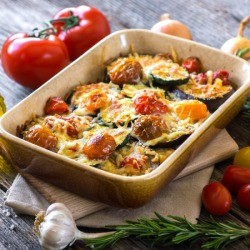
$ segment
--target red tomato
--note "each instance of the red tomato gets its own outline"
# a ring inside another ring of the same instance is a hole
[[[241,207],[249,211],[250,211],[250,184],[247,184],[240,188],[240,189],[237,195],[237,201],[240,207]]]
[[[33,89],[37,88],[48,80],[71,62],[65,45],[58,37],[50,34],[47,38],[29,37],[29,35],[25,33],[20,33],[11,36],[5,41],[2,48],[1,57],[2,65],[4,70],[7,75],[18,83],[29,88]]]
[[[250,184],[250,169],[238,166],[235,166],[231,165],[233,166],[228,166],[225,171],[221,183],[226,186],[230,192],[235,193],[237,193],[240,188],[246,184]]]
[[[208,78],[206,74],[207,73],[199,73],[195,78],[196,82],[199,82],[197,83],[204,85],[202,84],[207,84],[208,80]]]
[[[65,102],[61,97],[53,97],[49,98],[46,104],[45,109],[45,114],[60,114],[67,113],[69,111],[69,107],[68,106]]]
[[[167,130],[167,126],[165,122],[161,118],[161,117],[154,115],[146,115],[142,116],[137,119],[136,120],[133,127],[133,132],[140,140],[145,141],[151,140],[161,136],[163,132],[166,132]]]
[[[230,209],[232,204],[232,199],[231,195],[224,185],[218,182],[212,182],[204,187],[202,193],[202,201],[204,206],[209,213],[215,215],[223,215],[227,213]]]
[[[99,89],[96,89],[91,91],[84,101],[85,103],[86,108],[91,111],[94,111],[101,108],[105,106],[108,99],[108,96],[103,91]]]
[[[110,27],[107,19],[102,12],[92,7],[83,5],[75,8],[67,8],[62,10],[54,16],[52,22],[53,26],[57,29],[58,33],[58,37],[65,43],[68,49],[71,61],[77,58],[99,41],[106,36],[110,34]],[[64,21],[61,21],[63,17]]]
[[[194,72],[198,73],[201,72],[202,68],[201,61],[200,62],[199,58],[195,57],[189,57],[182,62],[182,67],[183,67],[190,73],[194,73]]]
[[[131,167],[135,169],[139,170],[143,168],[143,164],[142,161],[134,157],[126,156],[128,157],[125,157],[122,161],[120,165],[120,167]]]
[[[214,72],[213,75],[213,77],[214,81],[217,77],[218,78],[222,80],[222,84],[225,85],[230,85],[230,81],[228,80],[229,76],[229,72],[225,70],[218,70]]]
[[[166,105],[162,102],[159,100],[158,100],[153,96],[149,96],[143,95],[145,96],[140,96],[136,98],[135,98],[134,102],[136,113],[143,114],[141,115],[154,114],[162,114],[166,113],[168,109]]]
[[[24,135],[24,140],[28,141],[34,144],[49,150],[54,150],[56,147],[58,139],[57,138],[52,132],[49,128],[39,125],[33,125]]]
[[[83,153],[90,159],[106,159],[116,148],[116,143],[114,139],[111,135],[107,134],[99,134],[95,135],[87,141],[83,148]]]

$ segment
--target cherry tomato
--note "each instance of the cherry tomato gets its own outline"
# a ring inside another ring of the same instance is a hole
[[[109,66],[108,67],[108,74],[112,82],[121,86],[126,83],[129,84],[135,84],[139,82],[141,80],[142,76],[142,67],[140,63],[134,59],[130,58],[119,58],[119,59],[115,61]]]
[[[144,115],[155,114],[165,114],[168,110],[168,109],[167,105],[162,102],[154,97],[155,96],[151,96],[143,95],[144,96],[139,96],[135,98],[134,103],[136,113]]]
[[[106,133],[107,134],[99,134],[94,136],[90,139],[87,142],[84,146],[83,149],[83,153],[90,159],[105,159],[114,151],[116,147],[116,143],[113,137],[110,135]]]
[[[83,5],[75,8],[65,8],[55,15],[51,21],[52,25],[56,28],[58,32],[58,36],[66,45],[68,49],[71,61],[77,58],[106,36],[110,34],[110,27],[107,19],[102,12],[92,7]]]
[[[250,146],[242,148],[241,148],[235,155],[233,163],[235,164],[233,165],[236,165],[244,167],[250,168]]]
[[[50,97],[46,103],[45,110],[45,114],[60,114],[67,113],[69,110],[69,108],[65,101],[60,97]]]
[[[207,117],[207,114],[208,112],[206,104],[197,100],[186,100],[178,102],[177,102],[174,107],[174,110],[176,114],[179,118],[184,120],[185,119],[189,118],[193,120],[200,120]]]
[[[231,208],[232,204],[232,199],[231,195],[225,186],[218,182],[212,182],[204,187],[202,193],[202,201],[204,206],[209,213],[215,215],[223,215],[227,213]]]
[[[154,115],[146,115],[138,118],[135,122],[133,128],[133,132],[140,140],[145,141],[151,140],[157,138],[161,136],[164,131],[166,131],[167,127],[163,120],[159,117]]]
[[[198,73],[201,72],[202,68],[202,65],[200,60],[198,59],[200,58],[194,57],[189,57],[182,62],[182,67],[183,67],[190,73],[194,73],[194,72]]]
[[[1,56],[2,66],[4,70],[7,75],[18,83],[26,87],[33,89],[37,88],[48,80],[66,66],[70,63],[70,61],[67,49],[65,45],[59,38],[54,35],[50,35],[46,38],[32,37],[25,33],[20,33],[10,36],[4,43],[2,49]]]
[[[218,78],[222,80],[222,85],[230,85],[230,82],[228,78],[229,78],[229,72],[225,70],[218,70],[214,72],[213,75],[213,79],[214,81],[217,77]]]
[[[143,168],[143,164],[142,161],[141,161],[138,159],[134,157],[128,156],[126,157],[122,160],[122,161],[120,165],[120,167],[125,167],[129,168],[132,167],[134,169],[139,170]]]
[[[196,82],[197,82],[202,85],[207,84],[208,80],[208,78],[206,74],[207,73],[199,73],[195,78]]]
[[[248,184],[247,184],[241,187],[237,195],[237,201],[240,207],[241,207],[249,211],[250,211],[250,183]]]
[[[49,128],[39,125],[33,125],[24,135],[24,140],[25,140],[37,145],[46,149],[52,150],[56,147],[58,139],[57,138],[52,132]]]
[[[250,169],[238,166],[230,165],[232,166],[228,166],[225,171],[221,183],[226,186],[230,192],[235,193],[239,192],[238,191],[243,185],[248,184],[250,183]]]
[[[88,110],[94,111],[101,108],[105,106],[107,101],[108,97],[103,91],[99,89],[95,89],[90,92],[84,101],[85,105]]]

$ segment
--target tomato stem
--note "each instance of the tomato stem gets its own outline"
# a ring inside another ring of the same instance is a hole
[[[48,22],[51,23],[51,24],[60,22],[64,24],[63,29],[64,30],[70,29],[71,28],[79,24],[79,22],[80,18],[77,16],[73,15],[73,13],[71,13],[71,16],[63,18],[53,19]]]
[[[63,23],[63,27],[62,30],[66,30],[71,28],[79,24],[79,20],[80,20],[78,16],[73,15],[73,13],[71,12],[69,17],[54,19],[50,20],[46,22],[45,23],[47,27],[44,29],[40,31],[39,30],[38,28],[33,29],[31,34],[29,34],[29,37],[46,38],[50,35],[55,34],[57,34],[58,31],[57,30],[53,25],[55,23]]]
[[[39,30],[38,28],[33,29],[31,34],[29,34],[29,37],[43,38],[47,38],[49,35],[56,34],[56,29],[53,27],[46,27],[46,28],[40,31]]]

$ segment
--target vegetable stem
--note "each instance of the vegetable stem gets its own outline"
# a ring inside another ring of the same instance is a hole
[[[248,16],[244,18],[240,23],[239,29],[238,32],[238,36],[243,37],[244,35],[243,34],[246,27],[250,21],[250,16]]]
[[[63,18],[53,19],[48,22],[52,24],[55,23],[61,23],[59,22],[63,23],[64,27],[63,25],[63,30],[66,30],[71,28],[79,24],[80,19],[79,17],[72,14],[71,16]]]

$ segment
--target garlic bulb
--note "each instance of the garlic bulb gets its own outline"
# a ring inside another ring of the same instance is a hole
[[[60,203],[54,203],[49,206],[46,212],[43,211],[39,212],[34,223],[34,229],[38,236],[39,242],[44,249],[51,250],[57,250],[64,249],[66,246],[71,245],[78,239],[84,240],[85,239],[95,238],[111,234],[114,232],[96,233],[85,233],[78,230],[76,226],[75,222],[70,211],[64,204]]]
[[[43,220],[38,226],[38,230],[39,240],[40,244],[46,249],[50,250],[59,249],[64,249],[67,245],[71,244],[75,241],[76,231],[76,225],[74,220],[70,212],[67,207],[62,204],[58,203],[54,203],[48,208],[45,214],[44,213],[39,213],[36,220],[40,220],[44,216]]]

